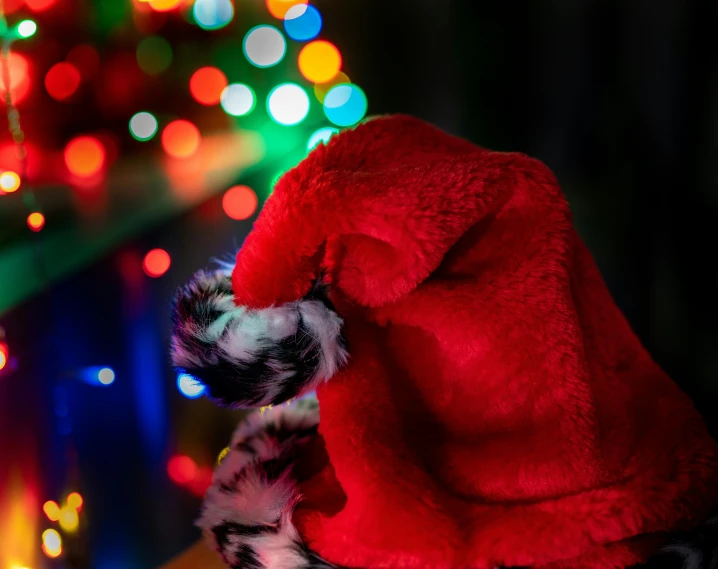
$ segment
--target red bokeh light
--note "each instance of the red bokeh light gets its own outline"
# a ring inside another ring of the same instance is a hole
[[[95,76],[100,66],[100,56],[98,52],[93,46],[86,44],[81,44],[72,48],[66,57],[66,61],[74,66],[79,72],[82,78],[87,80]]]
[[[187,158],[195,154],[199,146],[201,139],[199,131],[195,125],[188,121],[184,120],[175,120],[168,124],[164,129],[161,137],[162,145],[166,153],[175,158]]]
[[[167,272],[171,264],[171,258],[167,251],[158,248],[150,251],[146,254],[143,263],[143,271],[149,276],[155,278],[162,276]]]
[[[6,366],[9,356],[9,350],[8,346],[4,342],[0,342],[0,371]]]
[[[209,488],[211,484],[213,476],[213,472],[212,468],[204,466],[197,469],[194,479],[189,484],[189,490],[195,495],[199,497],[203,496]]]
[[[65,164],[70,172],[79,177],[90,177],[101,171],[105,163],[106,155],[105,149],[101,142],[94,137],[86,136],[81,136],[74,139],[67,144],[64,153]]]
[[[75,93],[80,84],[81,78],[80,73],[76,67],[70,63],[64,62],[60,62],[52,66],[45,76],[45,87],[49,95],[54,99],[60,101],[67,99]]]
[[[25,0],[25,4],[34,12],[41,12],[46,10],[50,8],[55,4],[57,0]]]
[[[225,192],[222,201],[223,208],[228,217],[235,220],[244,220],[252,216],[257,209],[258,201],[256,194],[252,189],[246,186],[240,185],[231,188]]]
[[[227,87],[228,83],[226,76],[222,71],[214,67],[204,67],[199,69],[191,76],[189,84],[190,93],[195,100],[201,104],[209,106],[219,104],[222,91]]]
[[[26,97],[30,89],[31,84],[30,75],[30,67],[27,59],[23,56],[15,52],[10,52],[8,59],[8,64],[10,75],[10,89],[11,95],[15,104],[22,102]],[[3,75],[4,74],[0,74],[0,94],[4,100],[6,88]]]
[[[175,483],[183,485],[192,482],[197,475],[197,466],[193,460],[190,457],[182,455],[173,456],[168,462],[167,471],[169,476]]]

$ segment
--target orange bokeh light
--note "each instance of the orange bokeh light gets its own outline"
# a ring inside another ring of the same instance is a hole
[[[166,153],[175,158],[187,158],[195,154],[199,146],[201,139],[199,131],[195,125],[188,121],[184,120],[175,120],[167,125],[164,129],[161,137],[162,145]]]
[[[7,193],[12,193],[18,190],[21,184],[21,180],[19,176],[16,172],[11,171],[7,171],[0,174],[0,191]]]
[[[80,511],[83,505],[84,501],[81,495],[77,492],[72,492],[67,496],[66,501],[69,506],[77,511]]]
[[[9,350],[7,344],[0,342],[0,371],[6,366],[8,360],[9,354]]]
[[[322,40],[311,42],[303,47],[299,54],[298,63],[300,71],[305,78],[314,83],[324,83],[329,81],[339,73],[342,61],[340,52],[334,45],[329,42]]]
[[[184,0],[150,0],[146,3],[154,10],[158,12],[165,12],[170,11],[176,8],[182,4]]]
[[[38,212],[33,212],[28,215],[27,220],[27,224],[30,229],[35,232],[38,232],[42,230],[45,224],[45,217],[42,213]]]
[[[168,461],[167,470],[168,474],[173,481],[178,484],[187,484],[193,481],[197,475],[197,465],[190,457],[182,455],[175,455]]]
[[[81,77],[80,73],[76,67],[70,63],[64,62],[59,62],[49,69],[45,77],[45,87],[49,95],[54,99],[60,101],[67,99],[76,91],[79,86],[81,81]]]
[[[197,70],[190,79],[189,86],[190,92],[193,98],[201,104],[209,106],[218,104],[220,101],[221,93],[228,84],[225,74],[220,70],[214,67],[204,67]]]
[[[28,93],[31,85],[28,60],[23,56],[15,52],[10,52],[8,59],[8,66],[10,74],[10,91],[14,103],[19,103],[24,100]],[[0,94],[4,102],[6,87],[4,80],[3,74],[0,74]]]
[[[79,177],[90,177],[100,172],[104,165],[106,156],[105,148],[96,138],[88,136],[81,136],[74,139],[67,144],[64,153],[65,164],[70,172]]]
[[[143,271],[149,276],[155,278],[162,276],[167,272],[171,264],[171,257],[165,250],[158,248],[150,251],[145,255],[143,262]]]
[[[253,190],[247,186],[239,185],[228,189],[223,196],[222,203],[223,208],[228,217],[235,220],[244,220],[253,215],[257,208],[258,202],[257,196]]]
[[[55,501],[49,500],[43,506],[43,511],[49,520],[54,522],[60,520],[60,507]]]
[[[266,0],[266,6],[271,15],[279,19],[283,19],[290,8],[298,4],[308,4],[308,0]]]
[[[25,4],[29,7],[28,8],[34,12],[41,12],[46,10],[50,8],[55,4],[57,0],[25,0]]]

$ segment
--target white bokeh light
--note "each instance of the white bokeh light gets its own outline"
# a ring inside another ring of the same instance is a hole
[[[255,103],[255,95],[252,89],[247,85],[240,83],[234,83],[229,85],[221,92],[220,103],[224,111],[228,114],[234,116],[243,116],[249,113],[254,109]]]
[[[299,85],[292,83],[285,83],[276,87],[270,92],[267,102],[267,107],[269,114],[274,121],[280,124],[288,126],[295,125],[305,119],[308,113],[310,104],[308,95]]]
[[[243,45],[245,55],[250,63],[258,67],[270,67],[280,62],[284,56],[286,51],[286,41],[283,35],[277,28],[267,25],[262,25],[256,27],[249,31],[245,37]]]

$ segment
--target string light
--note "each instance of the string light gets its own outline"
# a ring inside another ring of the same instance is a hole
[[[12,193],[18,190],[21,184],[21,180],[19,175],[13,171],[4,171],[0,176],[0,190],[6,193]]]
[[[231,0],[196,0],[193,7],[193,16],[198,26],[206,30],[214,30],[222,28],[231,22],[234,14],[234,8]]]
[[[143,262],[143,271],[149,276],[155,278],[162,276],[169,270],[171,263],[171,256],[163,249],[157,248],[149,251],[145,256]]]
[[[104,147],[98,139],[88,136],[80,136],[70,141],[67,145],[64,153],[65,163],[69,171],[76,176],[81,177],[90,177],[95,175],[101,171],[104,165],[106,156]]]
[[[367,100],[365,94],[357,85],[351,84],[341,84],[332,88],[327,94],[324,100],[324,110],[328,119],[337,126],[346,127],[357,123],[365,116],[367,109]]]
[[[28,216],[26,221],[28,226],[32,231],[37,232],[41,231],[45,224],[46,220],[44,215],[40,212],[31,212]]]
[[[303,47],[299,54],[298,63],[300,71],[305,78],[314,83],[321,83],[329,81],[339,73],[342,61],[340,52],[334,45],[327,41],[319,40],[310,43]]]
[[[62,552],[62,540],[60,534],[54,529],[47,529],[42,534],[42,549],[46,556],[52,558],[58,557]]]
[[[228,217],[235,220],[245,220],[252,216],[256,211],[258,204],[258,200],[254,191],[247,186],[239,185],[228,189],[223,196],[222,203],[223,208]]]
[[[283,35],[277,28],[267,25],[260,25],[251,29],[244,38],[243,47],[245,55],[249,62],[257,67],[264,68],[273,66],[279,63],[285,55],[286,49],[286,41]]]
[[[189,87],[192,97],[201,104],[208,106],[215,105],[220,102],[221,96],[228,83],[226,76],[222,71],[215,67],[203,67],[194,72],[190,79]]]
[[[308,113],[310,104],[309,99],[305,91],[299,85],[292,83],[286,83],[278,86],[273,89],[268,96],[267,105],[268,112],[271,118],[279,124],[289,126],[298,124],[304,120]]]
[[[322,19],[318,10],[313,6],[302,4],[298,4],[288,9],[284,17],[284,28],[287,35],[292,39],[296,41],[305,41],[313,39],[320,33],[322,26]]]
[[[256,98],[253,90],[247,85],[240,83],[234,83],[227,86],[222,92],[220,98],[220,103],[224,111],[228,114],[234,116],[243,116],[248,114],[254,109],[256,102]]]
[[[195,125],[188,121],[184,120],[175,120],[168,124],[164,129],[162,133],[162,145],[166,153],[171,157],[180,159],[184,158],[188,158],[195,154],[198,149],[201,139],[199,131]]]
[[[133,115],[129,122],[129,129],[132,136],[139,141],[148,141],[154,137],[158,130],[158,121],[150,112],[140,112]]]

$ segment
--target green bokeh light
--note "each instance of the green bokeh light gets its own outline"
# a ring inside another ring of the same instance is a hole
[[[143,71],[150,75],[156,75],[162,73],[172,64],[173,54],[170,44],[165,39],[160,36],[151,36],[142,40],[137,46],[136,55],[138,64]]]

